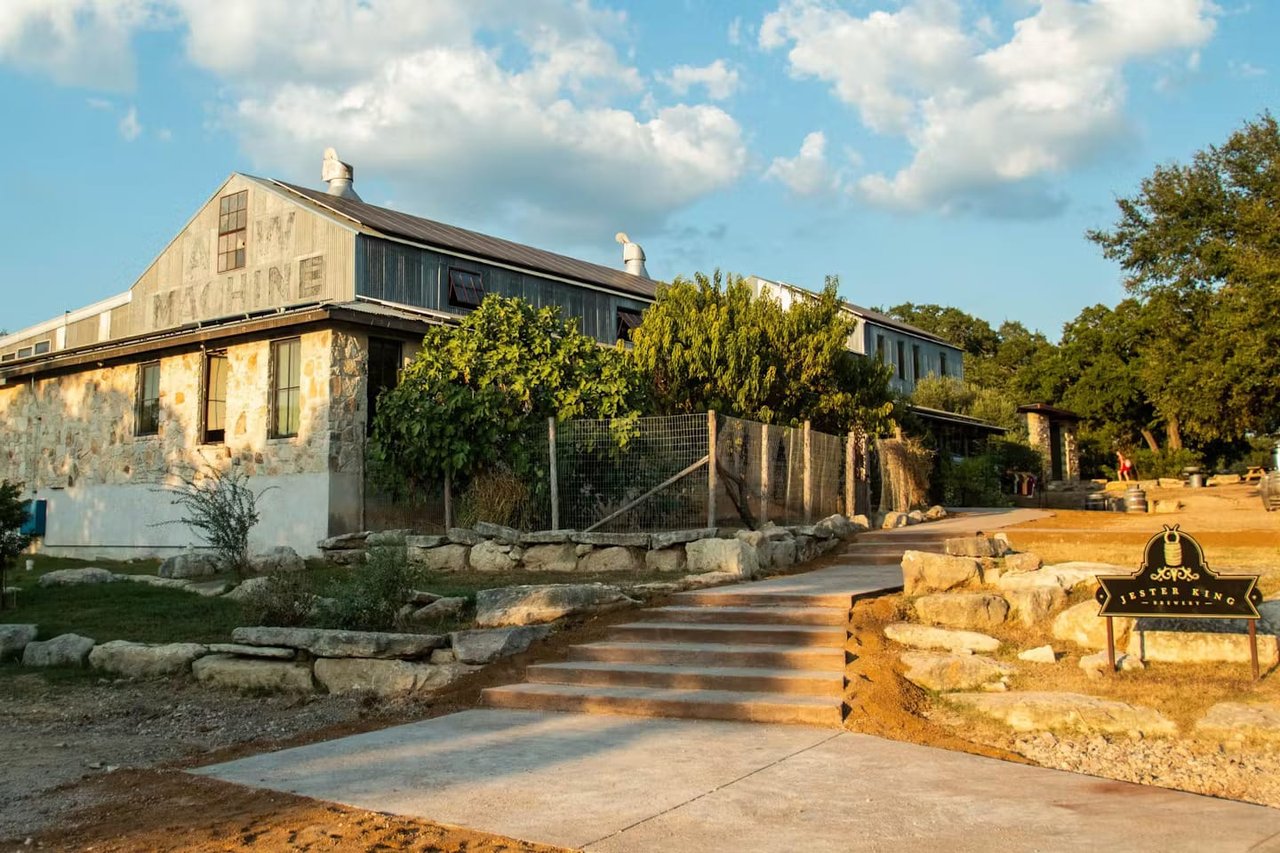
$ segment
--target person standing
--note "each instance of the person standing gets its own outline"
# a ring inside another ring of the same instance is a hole
[[[1117,451],[1118,471],[1118,476],[1121,481],[1128,481],[1134,479],[1133,467],[1130,459],[1124,455],[1122,451]]]

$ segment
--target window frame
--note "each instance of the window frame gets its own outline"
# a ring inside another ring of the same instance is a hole
[[[948,360],[946,351],[942,351],[940,354],[940,376],[945,377],[948,375],[947,364]]]
[[[398,339],[370,336],[367,344],[366,378],[367,411],[366,416],[366,435],[372,434],[376,412],[377,397],[383,389],[390,390],[399,384],[404,362],[404,342]],[[385,353],[389,354],[395,347],[397,367],[395,373],[395,385],[390,386],[382,385],[375,391],[374,385],[374,355],[376,349],[385,349]]]
[[[269,412],[268,435],[269,439],[295,439],[300,432],[301,418],[301,373],[302,341],[301,337],[284,338],[270,341]],[[296,344],[297,361],[296,369],[293,364],[288,365],[290,374],[297,373],[297,385],[281,385],[281,375],[280,354],[283,349]],[[293,424],[293,431],[287,431],[289,424],[285,424],[286,429],[280,429],[281,401],[281,393],[285,395],[287,408],[295,414],[297,422]]]
[[[135,410],[135,436],[142,437],[158,436],[161,418],[160,401],[161,360],[152,360],[138,364]],[[155,397],[147,398],[147,373],[153,367],[155,372]],[[151,420],[148,420],[149,407]]]
[[[201,443],[207,445],[218,445],[225,444],[226,434],[226,411],[229,376],[229,359],[225,350],[210,350],[205,353],[200,402],[200,423]],[[212,397],[213,385],[213,373],[212,368],[214,360],[221,360],[224,364],[222,375],[222,398],[217,400]],[[210,425],[210,405],[214,401],[222,404],[222,428],[213,430]]]
[[[875,352],[876,357],[880,363],[884,363],[887,359],[887,348],[885,336],[882,334],[876,333]]]
[[[912,344],[912,377],[913,381],[918,382],[921,378],[922,352],[920,344]]]
[[[44,355],[50,353],[52,349],[52,344],[51,339],[44,339],[46,340],[36,341],[33,345],[33,355]]]
[[[615,339],[630,345],[632,342],[631,335],[641,325],[643,309],[636,309],[624,306],[618,306],[615,313]],[[634,323],[626,322],[630,317],[634,317]]]
[[[485,288],[483,274],[479,271],[466,269],[459,267],[448,267],[446,273],[448,281],[448,305],[455,308],[470,310],[478,308],[487,294]]]
[[[245,268],[247,264],[247,203],[248,189],[220,197],[219,204],[217,271],[220,274]]]
[[[897,362],[896,367],[898,380],[906,381],[906,368],[905,364],[906,358],[905,342],[902,340],[896,340],[896,350]]]

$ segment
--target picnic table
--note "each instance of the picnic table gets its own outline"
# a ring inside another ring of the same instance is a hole
[[[1266,469],[1262,466],[1250,466],[1243,478],[1243,481],[1248,483],[1259,482],[1266,476]]]

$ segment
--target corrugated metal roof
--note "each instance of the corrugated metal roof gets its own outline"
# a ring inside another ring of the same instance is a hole
[[[880,325],[951,347],[960,350],[959,346],[932,333],[877,311],[846,302],[847,307],[864,318]]]
[[[910,410],[926,420],[935,420],[973,427],[990,432],[1008,433],[1008,429],[967,415],[915,405],[909,405]]]
[[[618,270],[431,220],[271,179],[276,185],[319,207],[327,209],[355,222],[374,234],[396,238],[516,266],[534,272],[542,272],[584,283],[601,286],[650,300],[656,296],[656,283]]]

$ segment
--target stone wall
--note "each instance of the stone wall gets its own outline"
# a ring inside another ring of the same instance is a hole
[[[61,548],[77,556],[138,556],[199,541],[183,525],[154,526],[176,517],[169,496],[157,492],[177,471],[208,463],[223,470],[235,468],[252,477],[255,488],[276,487],[263,500],[264,519],[255,532],[257,545],[288,544],[309,551],[309,544],[329,533],[327,509],[333,426],[343,438],[356,431],[355,420],[363,416],[363,393],[341,405],[330,401],[331,388],[350,386],[351,359],[333,376],[337,333],[326,330],[301,334],[300,433],[294,438],[269,439],[270,341],[260,340],[228,346],[229,372],[225,444],[200,444],[204,352],[193,351],[160,358],[160,425],[156,435],[137,436],[138,363],[108,366],[0,388],[0,478],[24,483],[28,494],[49,500],[49,532],[43,544],[45,550]],[[352,464],[337,453],[340,464]]]

